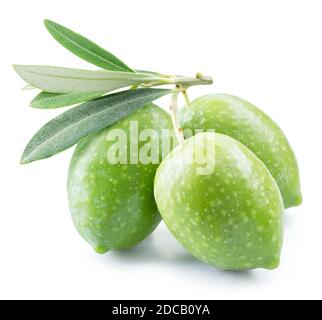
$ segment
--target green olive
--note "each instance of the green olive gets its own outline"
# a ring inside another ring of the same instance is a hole
[[[213,94],[198,98],[189,105],[181,110],[180,118],[181,125],[183,129],[189,129],[193,131],[200,129],[213,129],[217,132],[231,136],[246,146],[262,160],[269,170],[276,181],[282,194],[285,208],[300,205],[302,201],[298,165],[293,151],[287,139],[282,131],[276,123],[263,112],[250,103],[237,97],[224,94]]]
[[[155,198],[161,215],[169,229],[177,239],[192,255],[209,264],[225,270],[241,270],[257,268],[264,268],[271,269],[276,268],[279,264],[283,235],[283,201],[277,184],[264,164],[245,146],[231,137],[221,134],[208,132],[198,134],[186,140],[183,145],[175,148],[162,162],[156,173],[154,190]],[[195,160],[197,154],[211,154],[203,164]],[[206,174],[201,174],[200,169],[209,165],[213,164],[213,168]],[[190,154],[193,161],[186,161]]]
[[[137,244],[147,237],[156,227],[161,219],[153,195],[153,183],[156,170],[161,159],[157,159],[156,163],[143,164],[140,160],[136,163],[129,159],[133,154],[130,143],[131,138],[135,134],[130,127],[131,123],[137,123],[138,132],[139,136],[145,129],[152,129],[158,134],[153,143],[160,142],[158,155],[162,157],[161,148],[162,130],[171,128],[171,120],[168,114],[157,106],[150,104],[131,114],[114,125],[88,137],[79,143],[72,158],[69,171],[68,186],[68,193],[70,209],[75,226],[84,239],[99,253],[104,253],[110,250],[128,248]],[[125,133],[126,143],[120,143],[119,153],[125,153],[127,163],[120,163],[114,164],[107,160],[107,155],[115,143],[106,138],[115,129]],[[152,142],[138,140],[138,149],[143,148]],[[134,141],[132,145],[136,146]]]

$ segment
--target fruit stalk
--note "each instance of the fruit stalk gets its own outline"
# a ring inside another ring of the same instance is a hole
[[[184,141],[184,137],[179,123],[177,114],[178,98],[178,92],[174,92],[172,95],[171,99],[171,103],[170,108],[172,121],[176,136],[177,139],[180,145],[183,145]]]
[[[190,104],[190,100],[186,90],[183,90],[182,93],[183,96],[186,104],[188,106]]]

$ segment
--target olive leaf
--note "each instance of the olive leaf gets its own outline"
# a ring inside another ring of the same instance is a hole
[[[172,92],[172,90],[160,89],[143,88],[135,90],[129,90],[112,94],[93,100],[86,102],[67,111],[50,121],[36,133],[26,147],[21,158],[21,163],[24,164],[50,157],[72,146],[85,137],[93,133],[109,126],[136,110],[168,93]]]
[[[156,75],[145,73],[117,72],[103,70],[95,71],[48,66],[18,65],[13,66],[19,76],[29,84],[43,90],[43,91],[55,93],[82,93],[107,92],[133,85],[150,84],[158,83],[163,84],[171,83],[170,79]]]
[[[31,107],[41,109],[52,109],[64,107],[74,105],[83,102],[91,100],[99,97],[104,94],[103,92],[95,93],[53,93],[42,91],[31,101]]]
[[[57,23],[50,20],[45,20],[44,23],[47,29],[52,36],[63,46],[74,54],[83,59],[99,67],[107,70],[116,71],[135,72],[115,56],[101,47],[79,34]]]
[[[163,74],[153,71],[146,70],[136,69],[135,71],[139,73],[151,74],[152,75],[157,75],[161,77],[166,77],[170,78],[172,76]]]

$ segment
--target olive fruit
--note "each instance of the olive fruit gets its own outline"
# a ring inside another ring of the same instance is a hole
[[[302,201],[298,165],[294,154],[284,134],[277,124],[263,112],[250,103],[240,98],[234,96],[223,94],[213,94],[198,98],[186,107],[181,109],[180,118],[180,123],[183,129],[194,131],[200,129],[204,130],[213,129],[217,132],[228,135],[239,141],[246,146],[262,160],[269,170],[279,186],[284,202],[284,208],[300,205]]]
[[[203,132],[188,139],[166,156],[158,168],[155,179],[154,193],[157,204],[162,217],[170,231],[185,248],[195,257],[209,264],[225,270],[241,270],[257,268],[273,269],[279,265],[283,234],[283,201],[277,184],[264,164],[245,146],[231,137],[217,133]],[[215,169],[203,175],[198,169],[202,168],[200,161],[196,162],[196,155],[210,152],[214,155],[208,158],[203,166],[208,166],[212,161]],[[186,160],[190,154],[191,162]]]
[[[105,129],[86,138],[78,144],[71,161],[68,180],[68,194],[70,210],[74,224],[81,235],[98,253],[104,253],[110,250],[127,248],[136,245],[144,239],[154,230],[161,220],[153,195],[153,183],[157,167],[161,159],[151,163],[144,163],[138,159],[137,163],[130,161],[133,156],[132,146],[136,147],[135,141],[131,142],[131,138],[136,134],[130,124],[136,122],[139,136],[146,129],[155,131],[154,140],[147,137],[137,142],[138,151],[152,143],[160,142],[158,149],[158,156],[162,157],[161,148],[162,130],[171,128],[171,118],[165,111],[155,105],[150,104],[129,115],[112,126]],[[107,155],[116,143],[107,138],[110,132],[125,133],[126,143],[120,143],[118,152],[126,157],[126,163],[112,163],[107,160]]]

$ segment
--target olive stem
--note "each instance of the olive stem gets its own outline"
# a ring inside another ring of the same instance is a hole
[[[189,87],[197,85],[210,85],[214,82],[213,81],[212,77],[208,76],[204,76],[203,74],[199,73],[197,73],[195,77],[174,76],[170,76],[164,77],[166,76],[160,76],[159,80],[155,80],[155,82],[151,82],[145,83],[143,82],[136,85],[137,86],[145,87],[147,88],[166,85],[170,85],[173,84],[182,91],[186,91]]]
[[[178,141],[180,145],[183,145],[184,141],[184,138],[182,130],[179,123],[177,114],[178,98],[178,93],[176,90],[172,95],[170,108],[172,121],[176,136]]]
[[[186,90],[183,90],[182,93],[183,96],[186,104],[188,106],[190,104],[190,100],[188,94]]]
[[[173,80],[173,82],[177,85],[178,85],[182,87],[188,87],[196,85],[209,85],[213,84],[213,80],[212,77],[208,76],[204,76],[203,74],[197,72],[196,77],[180,77],[182,76],[176,77]]]

